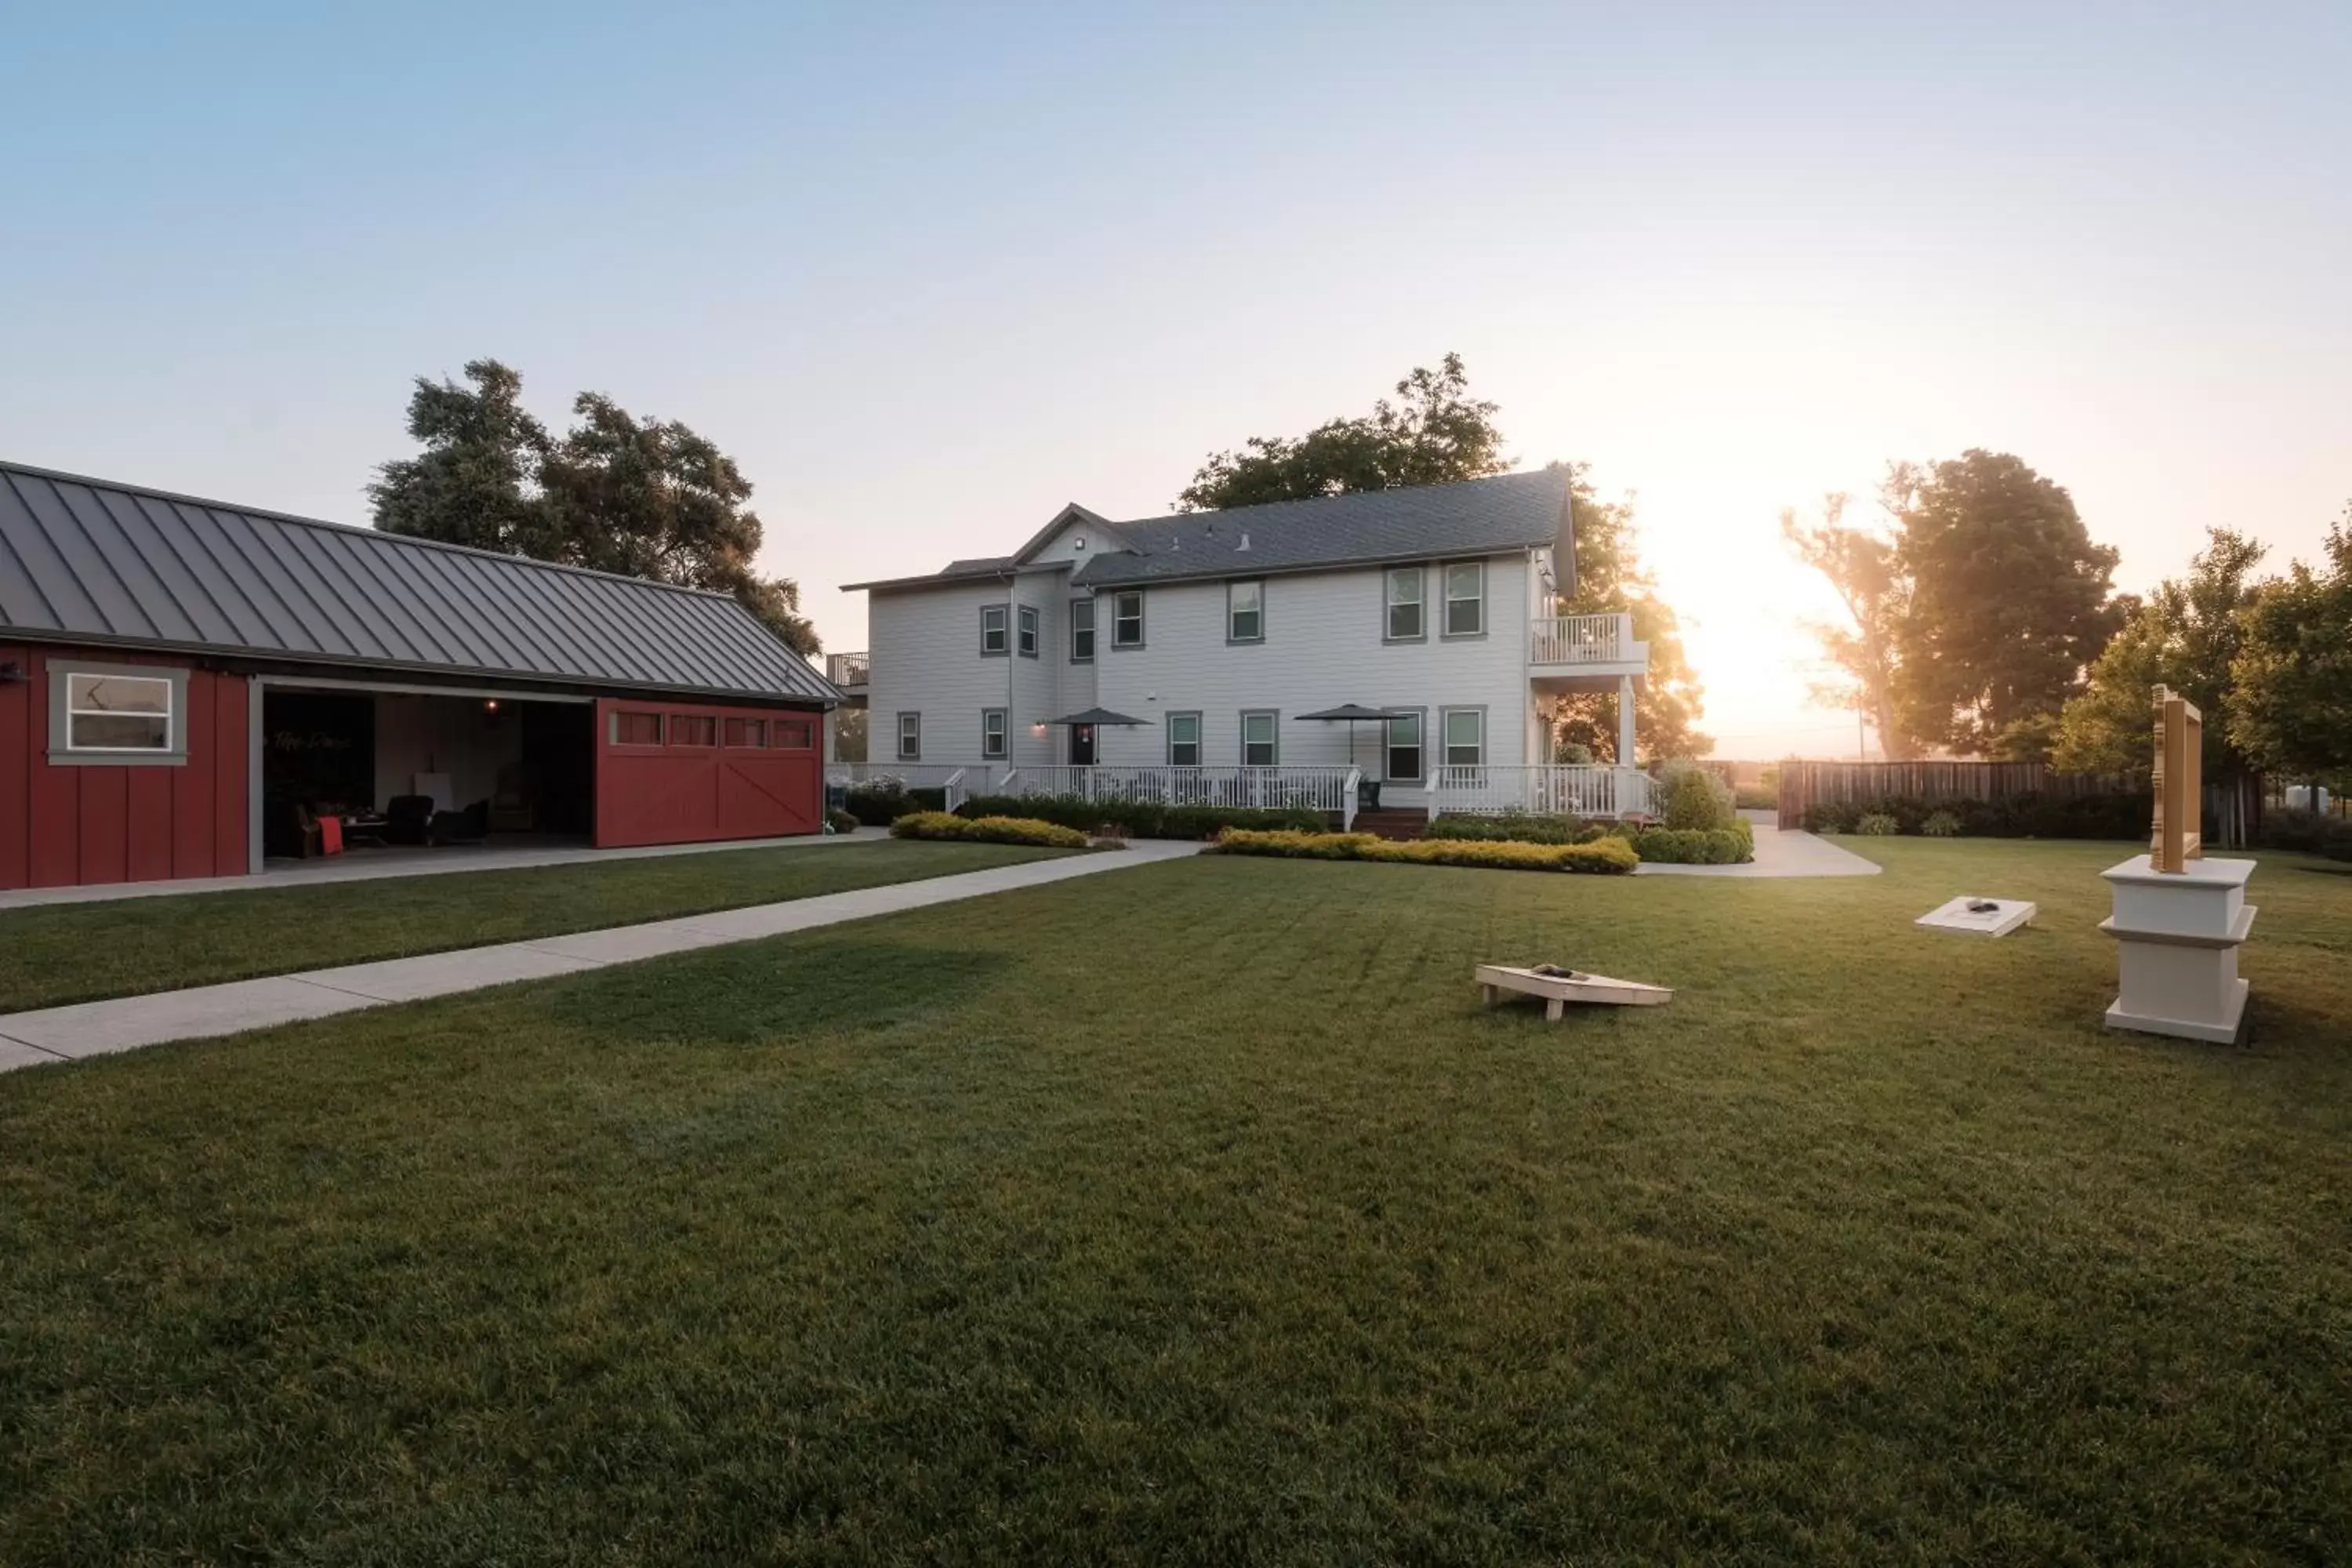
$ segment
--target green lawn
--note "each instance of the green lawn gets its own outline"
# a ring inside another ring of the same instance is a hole
[[[2105,846],[1847,840],[1890,868],[1884,877],[1815,882],[1581,877],[1232,858],[1179,862],[572,978],[0,1078],[0,1561],[390,1563],[1370,1561],[2322,1562],[2352,1532],[2352,876],[2326,863],[2269,856],[2254,879],[2253,1039],[2239,1049],[2106,1034]],[[1535,1007],[1481,1012],[1468,969],[1475,958],[1560,960],[1680,988],[1671,1006],[1544,1022]],[[2038,899],[2042,925],[2000,942],[1914,931],[1909,920],[1958,891]]]
[[[810,845],[623,859],[530,869],[475,872],[0,910],[0,1013],[648,921],[1010,865],[1063,852],[948,842],[889,841],[871,844]]]

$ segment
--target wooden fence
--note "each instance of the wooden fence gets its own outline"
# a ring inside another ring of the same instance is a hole
[[[2146,781],[2123,775],[2059,773],[2044,763],[1948,760],[1907,762],[1803,761],[1790,759],[1780,764],[1779,792],[1780,821],[1794,826],[1811,805],[1902,797],[1934,803],[1959,800],[1997,800],[2031,794],[2066,798],[2146,789]]]
[[[2063,799],[2147,791],[2149,783],[2146,775],[2064,773],[2038,763],[1942,760],[1906,762],[1810,761],[1789,759],[1780,763],[1778,822],[1786,827],[1801,827],[1809,806],[1905,797],[1930,804],[1964,800],[1998,800],[2027,795]],[[2264,792],[2259,776],[2207,782],[2203,796],[2210,842],[2220,847],[2243,847],[2260,826]]]

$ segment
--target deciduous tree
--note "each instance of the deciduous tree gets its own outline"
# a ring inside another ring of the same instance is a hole
[[[2263,770],[2287,777],[2352,786],[2352,505],[2330,530],[2323,563],[2316,569],[2299,562],[2243,613],[2243,643],[2231,667],[2233,688],[2225,704],[2230,740]]]
[[[1909,580],[1899,569],[1894,544],[1883,535],[1843,521],[1850,497],[1839,491],[1825,496],[1819,524],[1801,524],[1793,509],[1783,509],[1780,521],[1783,537],[1801,561],[1822,574],[1843,605],[1848,622],[1808,625],[1828,658],[1843,673],[1843,680],[1815,688],[1816,701],[1860,711],[1877,731],[1884,753],[1891,760],[1907,760],[1917,752],[1911,726],[1897,710],[1895,686],[1898,636],[1911,599]]]
[[[752,488],[735,463],[708,440],[678,422],[635,418],[604,395],[585,392],[574,400],[575,425],[558,441],[520,405],[520,375],[495,360],[477,360],[464,367],[471,388],[418,378],[410,400],[408,428],[424,451],[383,464],[370,489],[379,529],[733,595],[780,638],[804,655],[819,647],[814,628],[798,612],[798,589],[790,578],[759,576],[753,564],[764,531],[747,505]]]
[[[2064,704],[2051,761],[2067,772],[2119,773],[2146,771],[2151,763],[2151,691],[2159,683],[2190,699],[2207,717],[2203,773],[2217,782],[2246,772],[2246,758],[2230,738],[2222,716],[2231,702],[2234,663],[2244,646],[2244,610],[2257,599],[2265,584],[2253,574],[2266,550],[2254,540],[2232,530],[2213,527],[2186,577],[2163,581],[2134,613],[2093,665],[2084,690]]]
[[[1448,353],[1436,371],[1417,367],[1395,385],[1397,403],[1378,399],[1369,416],[1334,418],[1297,437],[1251,437],[1240,450],[1213,453],[1175,501],[1179,510],[1214,510],[1271,502],[1443,483],[1498,474],[1508,468],[1494,418],[1497,405],[1471,396],[1461,356]]]
[[[2116,551],[2092,542],[2067,491],[2010,454],[1971,449],[1954,461],[1892,466],[1885,492],[1898,525],[1895,562],[1910,584],[1907,610],[1898,622],[1898,705],[1916,711],[1921,737],[1973,755],[1990,753],[2013,726],[2042,735],[2121,623],[2121,608],[2110,599]]]
[[[1635,638],[1648,644],[1649,669],[1634,701],[1637,740],[1648,759],[1696,756],[1713,743],[1695,727],[1703,703],[1703,689],[1686,658],[1675,613],[1657,592],[1639,556],[1635,504],[1631,497],[1603,502],[1589,483],[1586,463],[1551,464],[1569,472],[1576,574],[1575,593],[1557,601],[1559,615],[1629,613]],[[1616,696],[1612,693],[1572,693],[1559,699],[1554,713],[1558,761],[1581,751],[1593,757],[1616,757]]]

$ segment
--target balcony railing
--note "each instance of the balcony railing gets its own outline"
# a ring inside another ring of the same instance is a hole
[[[1622,612],[1538,618],[1531,623],[1529,661],[1536,667],[1624,662],[1643,659],[1646,647],[1634,640],[1631,616]]]
[[[1352,823],[1361,775],[1360,768],[1339,766],[1115,767],[1057,765],[1017,768],[1005,782],[1007,792],[1023,796],[1047,796],[1097,802],[1259,808],[1295,808],[1339,814],[1344,824]]]
[[[1633,768],[1565,765],[1503,766],[1448,764],[1435,769],[1427,798],[1430,819],[1447,814],[1482,814],[1517,810],[1542,815],[1570,815],[1588,818],[1620,818],[1653,816],[1654,783],[1649,776]]]
[[[870,655],[866,651],[830,653],[825,656],[825,678],[834,685],[844,688],[863,687],[869,683],[870,670]]]

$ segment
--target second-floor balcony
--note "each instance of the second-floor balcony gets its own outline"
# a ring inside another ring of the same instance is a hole
[[[1648,670],[1647,643],[1635,640],[1632,616],[1623,613],[1535,618],[1529,626],[1528,660],[1531,679],[1540,690],[1615,690],[1622,677],[1643,679]]]
[[[825,657],[824,675],[827,680],[840,689],[854,700],[862,701],[865,698],[870,677],[870,656],[866,651],[829,653]]]

